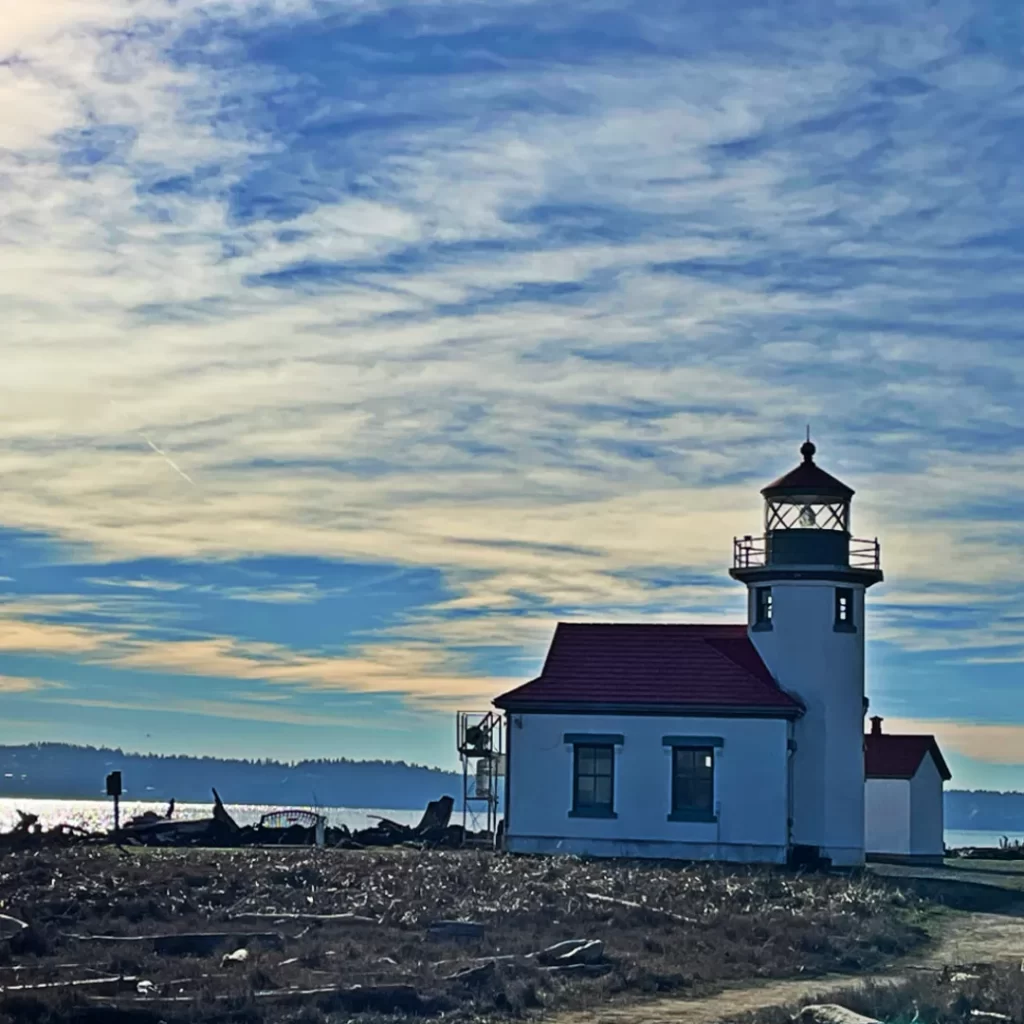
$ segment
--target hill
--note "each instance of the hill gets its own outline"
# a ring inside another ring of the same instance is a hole
[[[43,743],[18,746],[0,746],[0,797],[92,799],[103,797],[105,776],[112,770],[122,771],[125,799],[208,803],[212,787],[216,787],[226,802],[239,804],[306,805],[415,809],[444,794],[461,796],[461,775],[399,761],[314,760],[287,763],[270,760],[240,760],[209,757],[165,756],[55,743]]]
[[[945,795],[945,825],[947,829],[967,830],[974,829],[1005,832],[1019,837],[1024,834],[1024,792],[969,791],[949,790]]]

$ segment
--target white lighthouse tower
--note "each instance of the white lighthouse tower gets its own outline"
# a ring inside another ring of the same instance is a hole
[[[747,585],[749,635],[778,684],[802,700],[807,712],[794,724],[791,745],[790,847],[806,847],[838,866],[855,866],[864,862],[864,721],[865,707],[864,614],[866,589],[883,579],[878,541],[852,541],[850,530],[852,489],[820,468],[814,461],[816,448],[809,438],[801,448],[803,463],[762,490],[765,501],[765,536],[736,538],[732,576]]]

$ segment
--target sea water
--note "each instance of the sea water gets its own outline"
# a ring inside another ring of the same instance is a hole
[[[111,800],[72,800],[6,798],[0,800],[0,831],[7,831],[20,821],[18,811],[37,815],[42,826],[48,828],[62,823],[81,827],[91,831],[105,831],[113,827],[113,804]],[[345,825],[354,830],[376,825],[379,816],[404,824],[417,825],[424,810],[407,810],[364,808],[307,807],[303,808],[326,816],[330,825]],[[279,808],[255,804],[240,805],[224,804],[227,810],[239,825],[256,824],[262,815]],[[149,810],[164,815],[167,809],[167,802],[137,801],[122,800],[120,810],[122,823]],[[176,803],[173,816],[177,820],[191,820],[211,817],[212,803]],[[453,815],[453,821],[461,822],[461,814]]]

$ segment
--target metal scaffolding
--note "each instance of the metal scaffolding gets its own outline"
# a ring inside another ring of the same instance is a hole
[[[492,711],[484,712],[458,711],[457,716],[457,746],[463,768],[463,828],[468,828],[470,815],[484,811],[486,818],[486,831],[493,837],[497,831],[501,798],[501,785],[506,769],[504,720],[501,715]]]

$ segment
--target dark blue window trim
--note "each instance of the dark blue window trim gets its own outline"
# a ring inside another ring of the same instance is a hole
[[[724,739],[719,736],[677,735],[667,735],[662,737],[662,745],[669,747],[707,747],[720,748],[724,746]]]
[[[566,733],[564,736],[564,743],[568,744],[599,745],[622,745],[624,742],[624,734],[579,733]]]
[[[617,813],[613,810],[609,810],[600,808],[582,808],[570,810],[568,817],[573,818],[614,819],[618,817]]]
[[[687,811],[682,810],[671,812],[667,817],[667,821],[680,822],[692,822],[715,823],[718,821],[718,816],[712,811]]]

